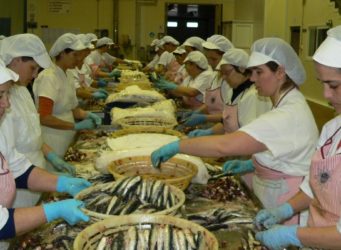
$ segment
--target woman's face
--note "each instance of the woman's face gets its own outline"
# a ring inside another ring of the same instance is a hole
[[[316,62],[315,63],[315,68],[317,76],[317,78],[323,85],[323,92],[324,96],[333,107],[334,107],[338,114],[341,114],[341,69],[325,66]]]
[[[180,65],[182,65],[186,57],[186,53],[182,54],[175,54],[175,57],[177,61]]]
[[[85,50],[77,51],[76,54],[76,66],[80,69],[82,66],[84,62],[84,59],[90,54],[91,50],[89,49],[83,49]]]
[[[230,64],[223,64],[222,66],[221,64],[220,70],[222,78],[233,88],[235,88],[241,83],[239,79],[241,77],[237,77],[239,73],[235,71],[234,67]]]
[[[185,68],[188,74],[189,75],[194,78],[195,76],[196,71],[197,67],[198,66],[194,63],[190,61],[186,61],[185,64]]]
[[[6,109],[10,107],[9,98],[8,99],[9,91],[9,90],[12,84],[12,81],[9,81],[3,84],[0,84],[0,119],[2,118],[6,111]]]
[[[205,54],[209,64],[212,68],[213,69],[215,69],[218,64],[220,61],[222,57],[222,54],[220,53],[216,50],[205,50]]]
[[[280,83],[284,83],[285,79],[285,73],[284,76],[282,70],[281,66],[278,68],[276,72],[271,71],[269,67],[264,64],[256,67],[251,68],[252,72],[250,80],[254,82],[259,95],[264,96],[271,97],[277,94],[278,94],[282,84]]]
[[[24,86],[26,86],[36,78],[38,74],[40,67],[34,60],[31,60],[23,61],[21,57],[17,57],[12,60],[12,61],[8,66],[8,67],[19,75],[19,80],[18,84]]]
[[[64,52],[61,53],[63,53],[63,57],[62,55],[61,60],[63,60],[63,64],[65,65],[67,69],[72,69],[76,67],[77,65],[78,57],[79,53],[82,53],[79,51],[72,51],[68,53]]]

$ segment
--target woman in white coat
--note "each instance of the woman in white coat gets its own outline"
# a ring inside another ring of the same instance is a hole
[[[50,68],[43,70],[34,81],[33,90],[35,98],[35,102],[40,116],[40,122],[42,126],[42,131],[43,141],[54,149],[58,157],[63,157],[67,149],[74,139],[74,136],[77,130],[92,129],[101,124],[101,118],[94,114],[83,110],[78,107],[78,102],[74,85],[68,81],[66,73],[67,69],[73,69],[76,65],[77,59],[76,55],[77,51],[81,51],[86,48],[83,43],[78,39],[76,35],[70,33],[66,33],[57,39],[50,51],[50,55],[55,58],[55,64],[52,64]],[[47,170],[53,170],[49,165]]]
[[[205,157],[214,157],[252,155],[252,160],[232,162],[227,162],[222,169],[230,174],[242,174],[248,172],[254,172],[252,187],[255,194],[266,208],[271,208],[284,203],[297,193],[304,177],[308,174],[310,161],[318,135],[318,131],[311,111],[303,96],[296,87],[305,81],[305,71],[295,51],[284,41],[278,38],[263,38],[255,42],[252,47],[252,51],[248,65],[252,71],[251,80],[254,82],[260,96],[269,96],[274,107],[271,111],[265,113],[235,132],[222,135],[199,137],[177,141],[166,145],[152,153],[152,161],[154,166],[158,166],[162,162],[167,160],[178,153],[182,153]],[[297,223],[299,218],[295,216],[290,223]]]

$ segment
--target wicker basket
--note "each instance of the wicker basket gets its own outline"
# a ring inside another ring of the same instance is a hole
[[[158,169],[152,167],[151,163],[150,156],[133,156],[116,160],[111,163],[108,167],[108,171],[113,174],[115,179],[119,179],[124,177],[131,176],[141,175],[143,178],[148,179],[161,180],[168,184],[173,185],[183,190],[187,188],[190,183],[192,179],[197,173],[198,169],[193,163],[181,159],[173,158],[166,162],[161,164],[161,167]]]
[[[186,198],[185,195],[182,190],[174,186],[170,185],[171,194],[172,192],[176,197],[178,199],[178,203],[172,207],[169,208],[164,210],[153,213],[153,214],[166,215],[175,215],[179,210],[184,203]],[[83,190],[76,195],[75,199],[82,200],[88,194],[100,189],[108,184],[109,183],[105,183],[103,184],[95,185]],[[83,208],[82,209],[84,212],[95,220],[102,220],[111,217],[117,217],[117,215],[111,215],[103,214]]]
[[[129,228],[129,227],[133,226],[142,227],[146,224],[161,225],[169,225],[176,228],[183,229],[189,229],[193,234],[201,233],[203,236],[203,241],[204,245],[199,249],[212,250],[218,250],[219,245],[217,240],[215,236],[210,232],[208,230],[197,224],[183,219],[166,215],[131,215],[127,216],[120,216],[112,219],[108,219],[95,223],[88,227],[78,234],[74,242],[73,250],[86,250],[95,249],[102,238],[123,231],[125,234]]]
[[[135,126],[137,127],[133,127],[121,129],[114,132],[109,136],[112,138],[116,138],[130,134],[148,133],[165,134],[180,137],[178,138],[182,138],[185,136],[181,132],[174,130],[162,127],[141,127]]]
[[[159,127],[173,129],[177,124],[176,120],[167,119],[156,117],[126,117],[115,121],[115,122],[123,128],[140,127],[146,128],[153,127]]]

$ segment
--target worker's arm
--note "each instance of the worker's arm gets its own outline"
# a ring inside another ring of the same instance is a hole
[[[201,92],[194,88],[181,86],[179,86],[175,89],[170,91],[170,93],[176,96],[180,97],[185,96],[190,97],[194,97],[201,94]]]
[[[312,247],[312,248],[321,249],[341,249],[341,235],[336,226],[331,226],[327,227],[298,227],[297,232],[298,239],[299,239],[303,246]]]

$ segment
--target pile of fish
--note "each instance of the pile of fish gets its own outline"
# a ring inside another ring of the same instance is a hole
[[[209,199],[215,200],[223,202],[236,200],[237,198],[246,199],[247,199],[247,195],[246,194],[241,188],[239,183],[232,177],[227,176],[223,178],[215,180],[214,182],[208,183],[205,189],[203,190],[202,195],[203,196]]]
[[[242,238],[241,240],[242,248],[241,246],[240,250],[267,250],[267,248],[261,245],[261,243],[255,239],[254,233],[250,230],[248,230],[247,235],[247,236]]]
[[[187,219],[200,225],[211,231],[219,230],[220,229],[225,229],[238,226],[239,225],[246,225],[244,224],[252,225],[253,221],[253,215],[249,212],[237,210],[230,210],[222,208],[218,208],[212,210],[208,212],[207,211],[188,215]]]
[[[172,225],[164,224],[143,224],[136,226],[131,226],[125,231],[120,231],[114,234],[102,238],[97,246],[97,250],[114,249],[145,249],[151,250],[164,249],[185,250],[208,249],[202,232],[194,233],[189,229],[183,229]]]
[[[179,201],[175,194],[171,193],[170,186],[160,181],[144,180],[139,176],[129,177],[121,179],[116,182],[113,182],[101,185],[99,189],[92,190],[92,191],[79,198],[85,202],[86,209],[102,214],[111,215],[122,215],[134,213],[152,213],[164,210],[172,207],[178,203]]]
[[[67,151],[64,157],[65,161],[70,161],[79,162],[86,159],[87,156],[86,153],[84,153],[73,147],[70,147]]]

